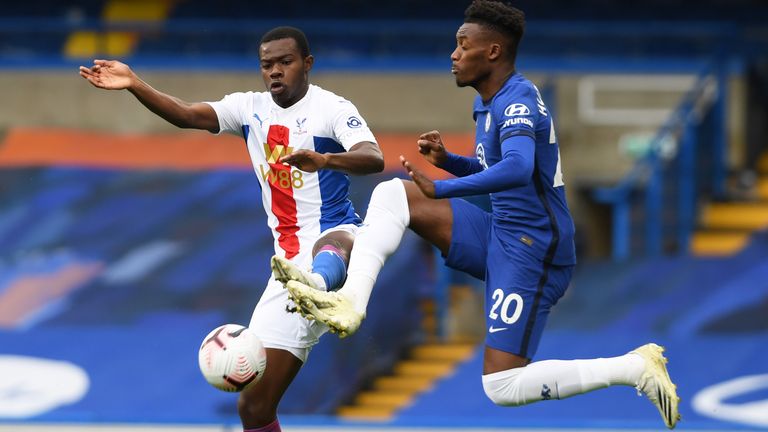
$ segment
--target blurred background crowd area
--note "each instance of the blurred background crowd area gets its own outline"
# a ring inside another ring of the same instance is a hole
[[[77,67],[98,58],[121,59],[155,88],[188,101],[211,101],[235,91],[262,90],[258,54],[260,35],[279,24],[303,28],[317,62],[310,81],[353,101],[379,140],[387,161],[385,174],[352,178],[352,201],[363,216],[371,189],[380,181],[403,175],[396,158],[403,153],[417,164],[416,135],[435,128],[443,132],[449,151],[473,154],[472,88],[456,89],[448,60],[468,1],[374,1],[33,0],[5,2],[0,11],[0,251],[0,363],[25,355],[83,367],[88,380],[72,378],[75,396],[43,395],[15,379],[19,362],[0,366],[0,398],[22,395],[0,404],[0,420],[236,423],[233,398],[208,388],[194,364],[198,340],[221,322],[247,322],[268,276],[271,241],[253,172],[241,139],[176,129],[142,107],[128,92],[97,91],[77,75]],[[617,355],[651,339],[670,344],[679,366],[671,366],[684,398],[683,416],[701,427],[768,426],[766,414],[749,414],[697,397],[712,385],[749,374],[763,374],[768,311],[768,154],[768,3],[756,0],[663,1],[525,0],[511,2],[526,12],[528,23],[518,57],[517,68],[537,85],[555,121],[569,201],[577,227],[578,266],[571,289],[555,310],[541,349],[542,359]],[[364,328],[349,340],[324,337],[280,407],[288,415],[341,415],[403,424],[446,423],[482,419],[489,425],[571,426],[656,427],[654,410],[615,392],[557,404],[558,424],[549,405],[527,407],[512,414],[485,401],[478,379],[483,328],[481,283],[445,269],[431,248],[409,233],[379,279]],[[699,359],[722,354],[722,370],[706,372]],[[173,371],[157,369],[157,358],[174,365]],[[469,198],[480,206],[488,206],[485,197]],[[595,417],[594,402],[607,409]],[[434,178],[446,174],[424,166]]]
[[[153,86],[189,101],[216,100],[229,92],[263,88],[257,71],[259,36],[276,25],[297,25],[307,33],[316,62],[312,81],[353,101],[378,135],[388,142],[388,134],[399,134],[386,152],[394,160],[416,133],[434,129],[462,134],[452,145],[457,152],[472,152],[471,89],[456,89],[449,74],[450,56],[467,1],[423,2],[293,1],[257,4],[241,1],[85,0],[64,2],[42,1],[8,3],[0,16],[0,82],[10,103],[0,106],[0,130],[38,126],[139,133],[173,131],[173,127],[136,106],[129,94],[112,95],[93,91],[83,82],[77,83],[72,71],[95,58],[124,59]],[[538,85],[555,117],[572,207],[581,225],[580,251],[587,256],[627,255],[646,247],[627,233],[609,236],[602,226],[617,198],[594,192],[596,188],[616,183],[653,149],[667,159],[677,156],[678,148],[667,139],[655,139],[665,123],[675,123],[663,133],[679,138],[685,121],[677,119],[695,111],[695,129],[712,141],[710,152],[698,152],[706,169],[690,173],[703,180],[687,188],[701,188],[704,178],[714,177],[704,191],[686,192],[688,209],[683,209],[684,236],[694,237],[696,209],[710,197],[725,199],[727,192],[750,194],[757,184],[758,162],[766,140],[765,109],[768,6],[758,1],[709,1],[692,4],[686,1],[618,2],[590,1],[520,1],[515,4],[527,13],[528,23],[517,66]],[[703,251],[744,244],[744,235],[724,239],[707,237],[669,241],[653,236],[653,250],[686,250],[691,241]],[[657,225],[647,229],[663,234],[664,216],[659,213]],[[692,99],[690,108],[682,107],[686,94]],[[621,226],[634,224],[631,216]]]

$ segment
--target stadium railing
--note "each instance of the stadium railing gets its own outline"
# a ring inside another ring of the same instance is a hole
[[[728,91],[727,75],[723,64],[719,62],[700,73],[696,82],[652,139],[644,156],[638,159],[632,169],[615,185],[593,188],[592,199],[611,207],[611,257],[618,262],[636,254],[654,256],[670,250],[683,253],[687,252],[694,227],[699,202],[705,198],[723,198],[725,193],[726,168],[726,112],[725,107]],[[637,248],[633,237],[640,237],[642,245]]]

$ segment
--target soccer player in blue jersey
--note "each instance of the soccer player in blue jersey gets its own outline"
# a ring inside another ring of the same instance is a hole
[[[482,381],[487,396],[497,405],[516,406],[549,399],[560,399],[613,385],[635,386],[654,403],[669,429],[679,420],[677,392],[667,373],[662,347],[650,343],[619,357],[578,360],[548,360],[532,362],[551,307],[562,297],[570,282],[575,263],[573,222],[567,205],[554,122],[536,87],[515,69],[517,48],[524,31],[524,13],[500,1],[476,0],[466,9],[464,22],[456,34],[457,46],[450,58],[457,85],[473,87],[478,93],[473,109],[476,126],[476,158],[468,158],[447,152],[438,131],[427,132],[418,139],[419,152],[431,163],[457,177],[433,182],[402,156],[401,161],[413,182],[396,179],[378,185],[373,192],[364,225],[356,238],[344,287],[335,292],[316,291],[295,280],[285,285],[303,313],[327,324],[343,337],[355,331],[362,321],[375,280],[386,258],[396,249],[406,227],[440,248],[447,265],[486,281],[485,317],[487,328]],[[486,212],[459,197],[489,193],[493,210]]]

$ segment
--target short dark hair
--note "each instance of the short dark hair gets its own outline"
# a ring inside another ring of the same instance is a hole
[[[525,16],[524,12],[502,1],[496,0],[475,0],[466,8],[464,22],[479,24],[508,38],[511,50],[508,54],[513,62],[516,56],[519,43],[523,36],[525,29]]]
[[[287,26],[283,26],[274,28],[263,35],[260,44],[276,40],[285,39],[294,39],[302,57],[305,58],[310,55],[309,44],[306,35],[298,28]]]

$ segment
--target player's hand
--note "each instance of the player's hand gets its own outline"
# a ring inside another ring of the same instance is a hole
[[[290,154],[280,158],[279,162],[293,166],[305,172],[315,172],[324,168],[327,164],[327,155],[309,150],[296,150]]]
[[[419,151],[433,166],[441,167],[446,160],[448,156],[444,146],[439,132],[435,130],[421,134],[417,142],[419,147]]]
[[[89,68],[80,65],[79,72],[80,76],[87,80],[93,85],[98,88],[113,90],[127,89],[132,86],[135,75],[127,65],[118,61],[110,60],[94,60],[94,65]]]
[[[435,187],[434,182],[425,176],[421,171],[416,168],[401,155],[400,157],[400,161],[410,177],[426,197],[434,199],[435,197]]]

